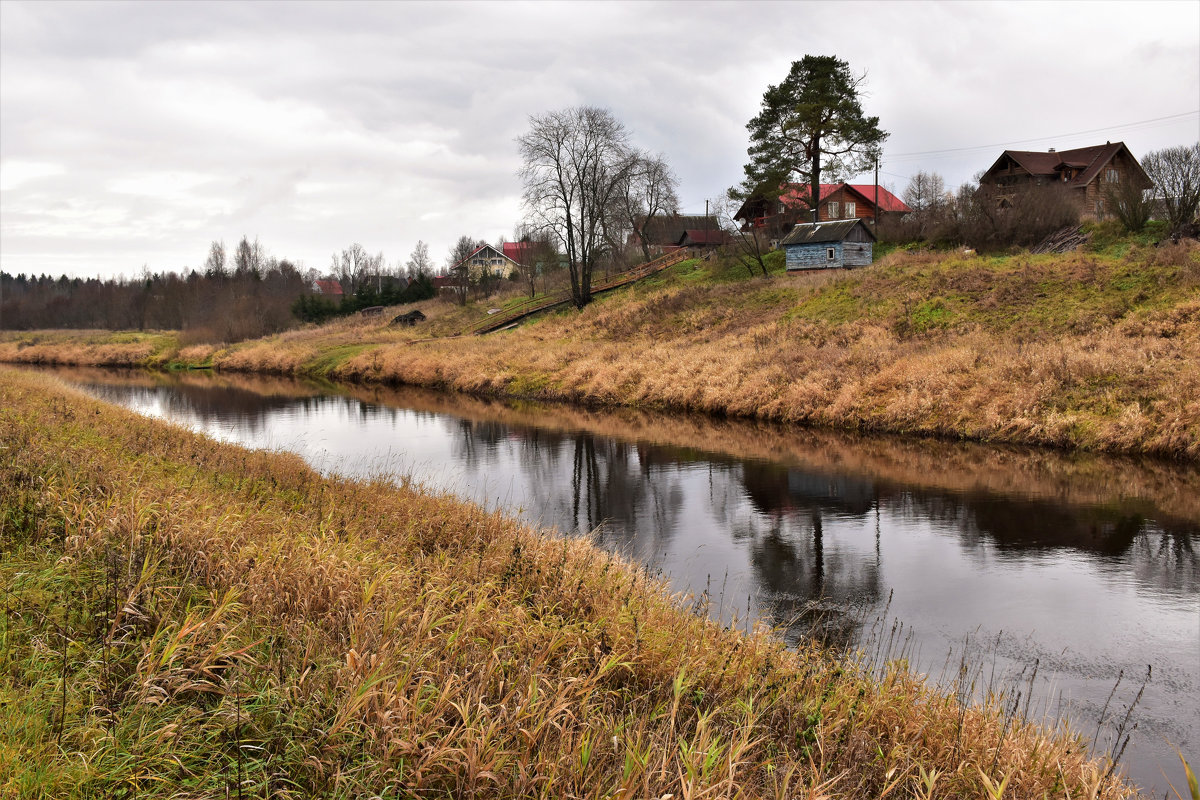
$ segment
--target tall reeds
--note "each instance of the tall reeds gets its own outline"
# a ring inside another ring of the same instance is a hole
[[[88,399],[47,378],[4,370],[0,372],[1,582],[7,590],[1,658],[0,791],[30,797],[137,796],[774,797],[1078,797],[1133,797],[1077,735],[1041,729],[996,704],[976,708],[932,689],[897,662],[879,668],[808,645],[789,652],[767,630],[741,634],[694,615],[647,573],[582,541],[558,538],[445,496],[431,495],[403,482],[323,479],[292,456],[244,451]]]

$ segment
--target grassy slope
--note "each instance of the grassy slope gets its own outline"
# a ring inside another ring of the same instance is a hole
[[[891,253],[870,269],[846,274],[749,278],[741,266],[690,261],[655,278],[601,299],[582,312],[562,311],[515,330],[480,338],[421,340],[459,330],[487,307],[461,309],[434,302],[425,307],[431,321],[418,334],[352,319],[216,351],[202,346],[179,352],[179,358],[232,370],[324,375],[354,381],[381,381],[584,403],[684,409],[861,430],[876,430],[1200,459],[1200,250],[1189,244],[1155,247],[1122,240],[1097,253],[993,257]],[[0,338],[0,360],[53,360],[100,364],[93,351],[25,343],[21,334]]]
[[[765,632],[748,637],[715,626],[674,605],[646,575],[580,541],[557,540],[476,507],[402,486],[323,479],[291,456],[244,451],[86,398],[51,379],[4,370],[0,372],[0,584],[6,588],[0,652],[0,795],[21,797],[386,796],[627,797],[984,797],[986,785],[1008,781],[1004,798],[1131,797],[1129,790],[1104,777],[1105,765],[1084,760],[1080,741],[1044,733],[998,709],[966,709],[895,667],[876,680],[818,650],[785,651]]]

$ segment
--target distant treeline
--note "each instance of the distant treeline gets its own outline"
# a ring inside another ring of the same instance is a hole
[[[305,280],[291,263],[283,260],[265,269],[236,272],[202,272],[146,274],[136,278],[97,279],[0,274],[0,327],[11,329],[69,328],[96,328],[116,330],[168,329],[181,331],[191,341],[232,341],[265,335],[295,325],[290,305],[306,290]]]
[[[291,261],[269,257],[259,243],[243,237],[227,266],[224,243],[214,241],[203,268],[106,279],[0,273],[0,328],[14,330],[63,328],[125,330],[179,330],[184,342],[233,342],[267,335],[296,326],[300,322],[317,322],[372,306],[410,302],[436,294],[428,275],[421,274],[410,282],[389,278],[388,284],[361,279],[356,292],[348,294],[339,302],[312,293],[315,270],[303,274]]]
[[[403,304],[434,297],[437,292],[429,275],[421,274],[405,285],[394,281],[377,289],[367,285],[361,286],[355,294],[345,296],[339,301],[315,294],[303,294],[296,300],[291,309],[293,314],[301,321],[319,323],[336,316],[344,316],[370,307]]]

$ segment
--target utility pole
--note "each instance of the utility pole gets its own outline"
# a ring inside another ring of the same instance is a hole
[[[872,220],[872,229],[877,231],[877,226],[880,213],[879,204],[879,186],[878,182],[879,166],[879,155],[877,152],[875,161],[874,178],[874,208]]]

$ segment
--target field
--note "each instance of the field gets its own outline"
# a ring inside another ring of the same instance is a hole
[[[403,482],[323,479],[292,456],[246,451],[91,400],[48,377],[5,371],[0,374],[0,535],[5,614],[0,649],[0,795],[24,797],[396,796],[447,797],[1129,797],[1134,796],[1067,731],[1041,729],[1024,718],[1018,704],[994,697],[982,708],[960,704],[967,686],[933,691],[900,660],[837,655],[813,646],[786,651],[767,630],[748,635],[716,626],[643,572],[581,540],[563,540]]]
[[[966,256],[958,253],[892,252],[869,269],[839,274],[781,275],[753,278],[735,261],[688,261],[642,283],[601,298],[583,311],[560,311],[511,331],[480,337],[451,337],[488,311],[489,302],[458,307],[441,300],[421,305],[430,320],[417,330],[388,328],[385,320],[350,319],[229,346],[173,347],[171,334],[120,334],[137,340],[120,345],[102,335],[47,332],[0,334],[0,361],[36,363],[192,365],[247,372],[324,376],[352,382],[420,385],[490,396],[515,396],[593,405],[686,410],[814,426],[1159,456],[1194,461],[1200,458],[1200,250],[1194,242],[1155,245],[1120,240],[1096,251],[1057,255]]]

